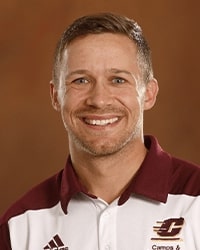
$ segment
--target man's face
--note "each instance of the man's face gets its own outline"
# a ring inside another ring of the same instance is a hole
[[[64,125],[68,133],[70,150],[83,151],[98,156],[102,156],[112,154],[119,151],[125,147],[130,147],[134,145],[134,141],[142,138],[144,101],[146,88],[142,81],[142,77],[137,64],[137,50],[135,45],[128,37],[119,34],[103,33],[105,34],[90,35],[74,40],[67,48],[64,55],[59,84],[56,88],[54,86],[52,92],[53,100],[57,102],[59,107]]]

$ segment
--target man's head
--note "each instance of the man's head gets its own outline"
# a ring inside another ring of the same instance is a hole
[[[60,111],[64,125],[68,133],[70,153],[75,152],[75,155],[83,152],[98,156],[104,156],[116,153],[123,149],[130,152],[143,141],[143,111],[151,108],[155,102],[158,89],[156,80],[153,77],[149,48],[142,34],[141,30],[136,23],[124,17],[117,16],[110,14],[101,14],[97,16],[90,16],[81,18],[74,22],[63,35],[58,45],[55,62],[53,81],[50,86],[53,107],[58,111]]]
[[[139,25],[134,21],[126,17],[110,13],[103,13],[95,15],[84,16],[76,20],[66,29],[58,43],[57,48],[55,53],[55,57],[53,73],[53,84],[58,85],[59,81],[61,68],[63,59],[63,55],[66,48],[71,42],[78,38],[86,36],[90,34],[100,34],[105,33],[122,34],[126,36],[135,43],[138,51],[137,56],[138,65],[141,71],[142,76],[145,83],[149,81],[153,78],[153,74],[150,49],[147,42],[144,37],[141,29]]]

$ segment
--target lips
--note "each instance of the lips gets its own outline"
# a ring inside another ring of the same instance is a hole
[[[114,118],[106,119],[90,119],[86,118],[85,117],[84,122],[90,125],[100,126],[104,126],[112,124],[118,121],[120,119],[117,117],[112,117]]]

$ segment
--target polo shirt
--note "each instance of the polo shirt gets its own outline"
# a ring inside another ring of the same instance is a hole
[[[194,164],[172,157],[160,147],[155,137],[146,135],[145,142],[148,152],[139,170],[126,190],[119,198],[108,204],[102,199],[89,194],[79,182],[69,157],[65,168],[60,172],[32,189],[13,205],[0,219],[0,250],[41,250],[45,249],[76,250],[194,250],[200,250],[200,168]]]

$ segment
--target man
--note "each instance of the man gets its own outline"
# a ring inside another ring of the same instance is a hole
[[[200,203],[200,169],[196,166],[175,158],[163,151],[154,137],[143,135],[143,113],[154,105],[158,91],[158,84],[154,77],[151,63],[150,50],[140,28],[137,23],[125,17],[108,13],[86,16],[76,20],[63,34],[56,50],[53,77],[50,86],[53,107],[61,113],[62,119],[69,138],[69,156],[65,169],[31,190],[22,198],[11,207],[1,219],[0,236],[0,249],[26,250],[53,249],[82,250],[136,250],[181,249],[189,250],[200,249],[199,231],[200,215],[199,211]]]

